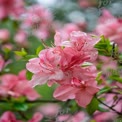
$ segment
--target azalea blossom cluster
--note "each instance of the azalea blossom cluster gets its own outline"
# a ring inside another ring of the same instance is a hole
[[[23,13],[25,8],[24,7],[24,1],[22,0],[10,0],[12,1],[6,0],[0,0],[0,20],[5,18],[9,16],[16,18],[15,19],[19,17],[21,13],[22,14]]]
[[[20,120],[17,120],[14,114],[14,113],[11,112],[11,111],[7,111],[4,113],[3,114],[0,118],[0,122],[24,122]],[[26,122],[39,122],[41,119],[42,121],[43,115],[39,113],[35,113],[31,119]]]
[[[100,35],[104,35],[104,36],[109,38],[109,39],[117,44],[118,44],[120,51],[122,48],[122,41],[121,43],[122,37],[122,20],[121,18],[117,18],[112,15],[108,10],[103,10],[102,15],[99,19],[98,22],[98,24],[95,29],[96,34]]]
[[[70,37],[70,33],[73,31],[80,31],[81,28],[77,25],[73,23],[69,23],[65,24],[62,28],[62,26],[60,27],[56,26],[55,30],[57,30],[57,32],[61,33],[61,35],[64,40],[68,40]]]
[[[49,35],[51,29],[51,25],[53,18],[52,13],[48,10],[42,6],[40,5],[35,5],[37,4],[33,5],[27,8],[26,13],[24,13],[22,19],[21,17],[22,23],[21,28],[25,29],[27,30],[32,29],[33,33],[33,35],[34,35],[40,39],[46,39]]]
[[[98,41],[87,34],[83,32],[78,31],[74,31],[70,33],[70,37],[68,40],[64,40],[62,37],[61,33],[57,32],[56,33],[54,39],[55,37],[55,46],[40,51],[39,56],[38,58],[34,58],[30,59],[26,66],[27,69],[34,74],[31,81],[30,81],[33,86],[45,84],[47,81],[50,87],[53,83],[57,83],[59,85],[56,90],[55,89],[54,96],[55,98],[60,100],[65,101],[69,99],[75,99],[78,104],[83,107],[85,107],[89,104],[93,97],[99,90],[95,79],[97,75],[96,68],[92,63],[96,58],[97,56],[97,52],[94,48],[94,44]]]
[[[26,71],[24,70],[23,70],[17,75],[19,76],[12,74],[5,74],[1,76],[0,77],[0,94],[1,98],[5,98],[10,97],[18,98],[23,96],[24,98],[24,96],[28,98],[27,99],[31,101],[35,100],[39,98],[39,94],[32,88],[28,80],[27,80],[25,75]]]
[[[108,10],[112,12],[112,6],[114,7],[118,6],[116,1],[112,2],[108,1],[83,0],[73,1],[75,0],[61,1],[55,0],[56,5],[51,4],[49,8],[42,4],[40,4],[36,1],[32,0],[0,0],[0,122],[41,122],[45,121],[54,122],[69,122],[92,121],[100,122],[105,121],[117,121],[122,116],[122,74],[121,70],[122,62],[122,18],[113,16]],[[100,8],[102,13],[98,19],[97,23],[96,23],[98,7]],[[101,8],[107,6],[107,4],[111,4],[109,10]],[[55,42],[53,45],[51,41]],[[117,12],[118,16],[119,12]]]

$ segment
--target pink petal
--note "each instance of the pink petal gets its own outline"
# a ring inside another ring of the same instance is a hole
[[[49,78],[49,79],[62,80],[64,76],[63,72],[60,70],[57,71],[57,70],[53,73],[55,74],[51,74]]]
[[[35,113],[31,120],[27,121],[30,122],[40,122],[41,119],[42,121],[43,115],[41,113],[37,112],[38,113]]]
[[[2,56],[0,54],[0,70],[1,72],[5,64],[5,62]]]
[[[0,6],[0,19],[2,19],[7,16],[8,13],[7,12],[5,8],[3,7],[5,6]]]
[[[8,111],[4,113],[3,114],[0,119],[0,122],[22,122],[18,120],[17,121],[15,116],[12,112]]]
[[[56,32],[55,37],[54,35],[55,44],[56,46],[60,46],[62,41],[61,33],[60,32]]]
[[[6,88],[10,89],[15,86],[18,82],[18,77],[16,75],[10,74],[6,74],[2,76],[0,80],[3,82],[1,83],[2,85],[8,87]]]
[[[73,99],[75,97],[75,93],[76,93],[78,89],[73,87],[69,85],[61,85],[63,86],[59,86],[55,91],[53,95],[55,98],[60,100],[65,101],[69,99]]]
[[[39,94],[31,87],[29,83],[31,82],[25,81],[26,82],[22,81],[18,84],[17,83],[16,89],[14,89],[15,92],[21,94],[21,95],[25,95],[28,99],[32,101],[37,99],[38,97],[39,99]]]
[[[88,93],[88,92],[83,89],[84,90],[79,91],[76,95],[76,100],[79,106],[84,107],[84,108],[89,104],[93,97],[94,96]]]
[[[39,58],[32,58],[34,59],[30,59],[28,63],[27,62],[26,67],[30,72],[34,73],[38,73],[40,70],[40,64],[39,66],[40,61]]]
[[[21,70],[23,71],[20,71],[18,75],[20,81],[21,80],[26,80],[26,70]]]
[[[87,86],[86,90],[89,94],[93,95],[99,91],[99,89],[97,87]]]
[[[28,89],[27,87],[24,91],[24,93],[30,101],[37,100],[35,99],[39,98],[39,94],[33,89],[28,87]]]
[[[46,74],[38,74],[40,73],[33,75],[32,80],[30,82],[31,86],[34,87],[37,85],[41,85],[46,83],[48,80],[49,76]]]

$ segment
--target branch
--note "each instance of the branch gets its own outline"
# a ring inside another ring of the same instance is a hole
[[[98,101],[105,106],[113,111],[119,115],[122,115],[122,113],[115,110],[113,107],[109,106],[103,102],[99,99],[98,100],[97,96],[95,96]]]
[[[55,103],[60,102],[62,101],[54,100],[39,100],[31,101],[27,100],[24,102],[29,103],[45,103],[43,102],[47,103],[51,102],[49,103]]]
[[[29,100],[22,101],[26,103],[44,103],[44,102],[47,103],[50,102],[50,103],[57,103],[57,102],[62,102],[57,100],[34,100],[34,101],[29,101]],[[2,100],[2,99],[0,100],[1,103],[3,102],[3,103],[6,102],[7,103],[7,102],[14,102],[14,101],[9,100],[9,101],[6,100]],[[16,102],[16,101],[15,102]]]

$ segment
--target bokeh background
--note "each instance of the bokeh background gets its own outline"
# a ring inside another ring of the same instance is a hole
[[[21,70],[25,69],[26,64],[28,60],[38,54],[39,51],[45,48],[45,45],[49,46],[53,45],[54,39],[54,35],[56,31],[61,31],[64,35],[65,38],[67,38],[66,34],[73,30],[78,30],[93,34],[95,34],[95,29],[99,23],[99,19],[102,15],[104,10],[108,10],[112,15],[118,19],[122,17],[122,0],[25,0],[21,1],[21,0],[17,1],[19,9],[15,7],[16,8],[8,8],[10,3],[5,5],[3,10],[0,14],[0,53],[4,60],[7,62],[3,69],[0,73],[0,75],[11,73],[17,75]],[[41,86],[36,86],[37,92],[41,95],[44,100],[54,100],[53,96],[53,92],[56,86],[49,88],[46,84]],[[25,105],[25,108],[23,111],[24,114],[28,113],[27,117],[30,117],[34,111],[40,111],[36,109],[44,105],[39,103],[35,103],[29,106],[27,110]],[[4,103],[0,102],[0,114],[7,110],[12,110],[12,105],[8,103]],[[23,53],[26,52],[30,55],[21,59],[24,54],[20,54],[17,52],[15,56],[15,51],[20,51],[23,47]],[[76,112],[78,108],[74,101],[70,104],[74,104],[71,111]],[[30,79],[30,75],[28,71],[27,77]],[[53,107],[58,109],[58,105]],[[66,111],[62,111],[65,113],[68,111],[66,107]],[[6,15],[2,15],[5,11]],[[53,108],[48,107],[52,110]],[[13,5],[12,6],[16,3],[13,2]],[[1,7],[3,5],[0,3]],[[17,9],[19,10],[17,14]],[[20,116],[17,114],[18,118]],[[54,120],[49,120],[51,122]],[[19,3],[20,1],[23,3]],[[49,105],[52,106],[54,105]],[[45,121],[47,120],[42,120]]]

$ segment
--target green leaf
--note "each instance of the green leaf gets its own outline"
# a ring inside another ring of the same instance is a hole
[[[26,62],[25,61],[17,60],[19,61],[14,61],[6,66],[4,70],[4,72],[18,74],[21,70],[25,69]]]
[[[4,53],[6,54],[10,52],[11,50],[10,49],[5,47],[6,48],[3,48]]]
[[[109,112],[109,110],[104,108],[100,106],[99,105],[98,110],[101,112]]]
[[[27,55],[22,58],[27,61],[32,58],[36,58],[38,56],[34,55]]]
[[[110,79],[115,80],[117,82],[118,82],[122,83],[122,78],[119,76],[110,76]]]
[[[20,102],[18,103],[23,103],[26,99],[26,97],[25,96],[21,96],[16,98],[14,97],[11,98],[11,102],[15,103]]]
[[[96,80],[99,80],[102,74],[102,72],[98,72],[97,75]]]
[[[115,120],[114,122],[122,122],[122,115],[120,116],[118,116]]]
[[[28,80],[32,80],[31,79],[33,75],[34,74],[29,71],[27,71],[26,73],[26,77]]]
[[[110,87],[105,87],[101,89],[97,94],[98,95],[100,95],[109,91],[113,88]]]
[[[91,115],[97,110],[98,110],[99,106],[99,104],[98,100],[94,97],[90,103],[91,104],[87,105],[87,109],[86,107],[87,112]]]
[[[122,54],[120,54],[119,57],[118,63],[121,64],[122,64]]]
[[[37,37],[30,35],[28,38],[29,44],[28,53],[31,54],[35,54],[37,49],[37,47],[42,46],[44,50],[44,48],[42,44],[41,39],[40,41]]]
[[[18,111],[25,111],[29,108],[27,104],[18,102],[14,102],[16,103],[13,103],[13,108]]]
[[[40,46],[36,49],[36,55],[38,55],[43,48],[42,45]]]
[[[27,53],[23,47],[21,50],[22,51],[14,51],[16,55],[21,56],[22,56],[22,57],[27,55]]]
[[[102,72],[98,72],[96,79],[96,80],[99,86],[103,81],[101,78]]]
[[[99,55],[102,55],[110,57],[112,56],[113,58],[116,53],[117,55],[118,50],[117,45],[116,47],[114,43],[114,48],[113,50],[113,46],[109,40],[110,39],[108,39],[103,36],[101,36],[101,38],[99,42],[94,46],[98,51]]]

